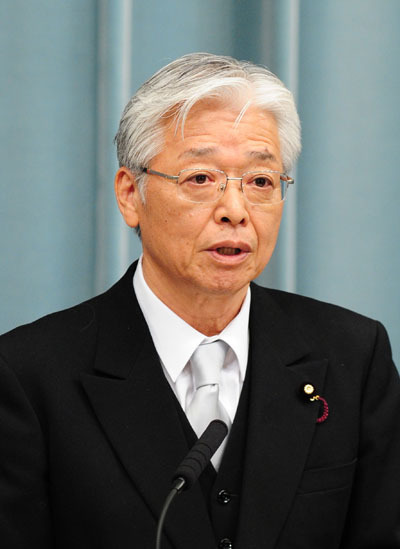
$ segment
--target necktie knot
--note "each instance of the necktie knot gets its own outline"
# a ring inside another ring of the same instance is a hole
[[[220,340],[218,340],[213,342],[200,344],[193,354],[190,360],[194,382],[194,386],[196,390],[203,386],[219,384],[220,382],[221,371],[224,363],[227,350],[227,344]]]

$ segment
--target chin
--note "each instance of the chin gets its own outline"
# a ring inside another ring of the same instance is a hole
[[[210,285],[207,286],[206,291],[210,294],[215,295],[224,295],[226,296],[233,295],[247,287],[251,280],[250,279],[230,280],[226,278],[220,279],[215,278]]]

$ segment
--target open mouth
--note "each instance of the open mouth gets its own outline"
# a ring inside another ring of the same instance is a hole
[[[218,247],[220,248],[216,248],[217,253],[221,255],[236,255],[240,254],[242,250],[240,248],[224,247]]]

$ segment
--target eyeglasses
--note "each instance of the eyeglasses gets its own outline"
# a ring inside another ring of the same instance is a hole
[[[278,203],[284,201],[286,197],[288,186],[294,184],[294,180],[286,174],[271,170],[264,170],[244,173],[241,177],[228,177],[223,170],[197,168],[183,169],[176,175],[170,175],[154,170],[147,168],[142,168],[142,172],[152,175],[159,176],[172,181],[176,183],[179,196],[185,200],[195,203],[211,203],[216,201],[221,197],[225,190],[229,180],[233,180],[240,181],[240,187],[242,192],[249,203],[256,205],[269,205]]]

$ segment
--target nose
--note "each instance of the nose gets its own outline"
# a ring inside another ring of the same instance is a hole
[[[241,184],[240,180],[231,180],[235,178],[229,178],[227,184],[223,193],[216,204],[215,213],[215,221],[220,224],[229,223],[234,226],[239,225],[246,225],[249,220],[249,215],[245,198],[241,188]]]

